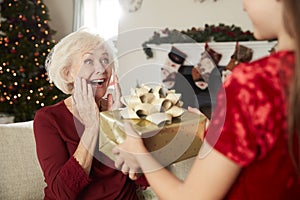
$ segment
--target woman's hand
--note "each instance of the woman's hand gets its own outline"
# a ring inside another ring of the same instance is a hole
[[[117,75],[114,75],[114,95],[110,94],[107,95],[107,99],[108,105],[107,110],[115,110],[122,107],[123,105],[120,100],[122,95],[121,90],[118,79]],[[114,100],[113,98],[114,96]]]
[[[114,94],[109,93],[108,95],[107,93],[107,98],[102,98],[100,101],[100,111],[115,110],[123,106],[123,105],[120,100],[121,98],[121,89],[119,85],[118,80],[116,75],[114,75],[114,91],[113,89]]]
[[[99,109],[95,101],[95,96],[94,98],[93,90],[91,84],[87,84],[87,80],[79,77],[75,80],[74,85],[74,92],[72,96],[73,98],[73,105],[76,110],[77,110],[79,117],[81,121],[85,126],[86,128],[94,126],[99,123]]]
[[[87,175],[89,174],[92,165],[93,157],[96,146],[98,140],[99,132],[99,109],[97,104],[96,104],[93,90],[91,84],[88,84],[86,79],[78,77],[74,83],[74,92],[72,96],[73,98],[73,106],[74,112],[84,126],[84,131],[81,137],[81,139],[77,148],[73,155],[74,157],[82,167]]]
[[[115,167],[120,170],[125,174],[129,174],[129,176],[132,180],[136,180],[138,176],[139,173],[141,173],[140,165],[139,161],[139,157],[144,156],[142,155],[148,154],[148,152],[144,146],[142,138],[137,134],[129,123],[125,123],[124,126],[125,131],[127,135],[126,140],[113,149],[113,153],[117,156],[116,157]]]

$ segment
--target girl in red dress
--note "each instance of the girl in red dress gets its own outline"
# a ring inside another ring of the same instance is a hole
[[[142,169],[155,193],[162,199],[202,199],[206,200],[217,199],[261,199],[266,200],[287,199],[291,200],[300,198],[299,152],[300,116],[300,83],[300,51],[300,20],[300,0],[243,0],[244,9],[248,14],[253,24],[254,34],[258,40],[278,39],[277,51],[268,56],[253,62],[240,65],[236,67],[219,92],[217,98],[217,103],[208,128],[206,132],[205,139],[198,157],[185,180],[181,181],[160,165],[146,149],[141,138],[129,136],[136,134],[129,124],[126,125],[128,136],[126,141],[113,150],[118,157],[116,166],[129,175],[134,180],[136,171]]]

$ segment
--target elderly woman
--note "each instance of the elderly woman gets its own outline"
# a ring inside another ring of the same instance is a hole
[[[110,82],[114,66],[112,60],[112,52],[102,38],[95,34],[80,30],[69,35],[64,38],[54,47],[47,60],[46,65],[50,79],[61,91],[70,96],[54,105],[42,108],[36,113],[34,121],[34,131],[38,158],[45,177],[45,181],[47,185],[44,190],[45,195],[45,199],[128,199],[137,199],[137,184],[119,171],[112,168],[113,162],[106,157],[97,150],[97,144],[99,132],[99,111],[109,109],[116,105],[118,101],[114,104],[112,102],[112,95],[109,93],[107,102],[103,104],[103,97],[106,93]],[[117,92],[116,97],[120,96],[119,88],[116,84]]]

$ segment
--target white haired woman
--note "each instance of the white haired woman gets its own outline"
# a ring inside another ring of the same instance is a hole
[[[70,96],[54,105],[48,106],[41,109],[36,113],[34,121],[34,131],[38,158],[45,177],[45,181],[47,185],[44,190],[46,199],[137,199],[136,191],[138,183],[131,180],[121,172],[112,168],[113,162],[106,157],[97,150],[97,144],[99,132],[99,111],[104,110],[111,109],[119,104],[120,90],[118,84],[115,84],[116,90],[116,99],[113,105],[112,95],[108,93],[106,103],[102,103],[111,79],[114,66],[112,52],[108,45],[99,35],[83,30],[79,30],[68,35],[55,45],[48,58],[46,65],[50,80],[63,92],[70,95]],[[147,183],[142,179],[140,183]]]

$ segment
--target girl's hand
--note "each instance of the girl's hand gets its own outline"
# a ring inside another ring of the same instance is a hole
[[[121,170],[124,174],[129,174],[129,177],[133,180],[137,179],[139,173],[141,173],[140,165],[139,161],[139,157],[146,153],[147,154],[148,152],[145,147],[143,143],[142,139],[135,131],[129,123],[125,123],[124,126],[125,131],[127,135],[126,140],[113,149],[113,153],[116,155],[116,159],[115,166],[116,168]]]
[[[72,96],[73,98],[73,103],[74,109],[76,109],[78,114],[81,121],[85,126],[86,127],[91,127],[99,123],[99,109],[96,103],[91,84],[87,84],[87,80],[79,77],[75,80],[74,85],[74,92]]]
[[[188,111],[199,115],[203,115],[199,109],[188,106]]]

